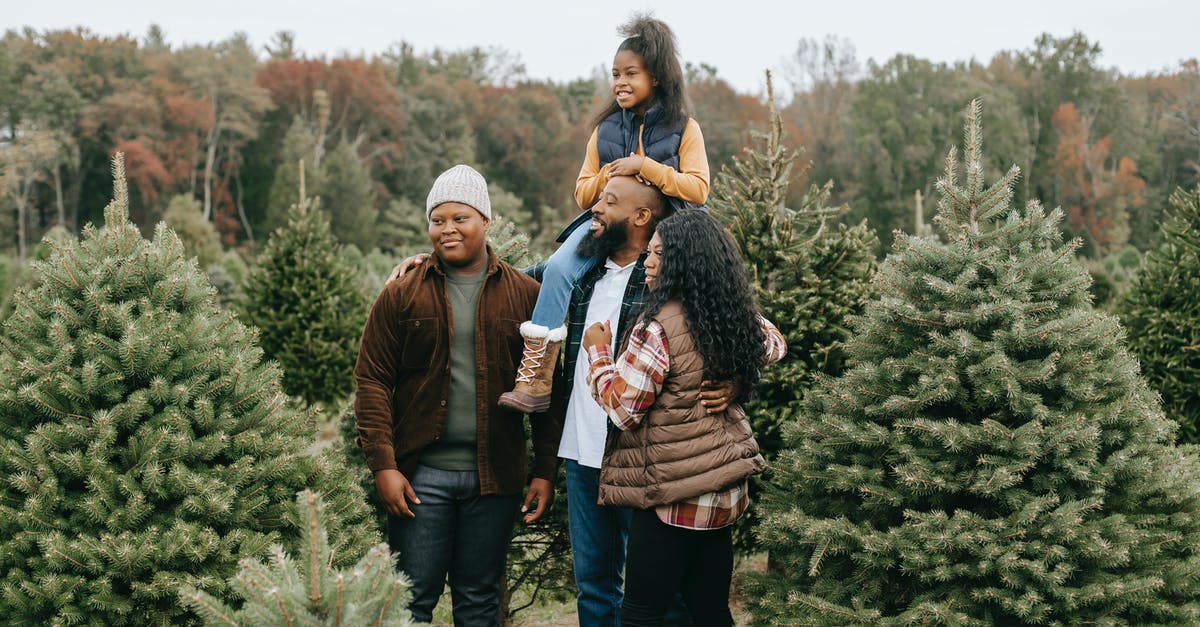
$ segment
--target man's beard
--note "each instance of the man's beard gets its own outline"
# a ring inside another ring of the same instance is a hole
[[[590,235],[578,244],[577,255],[584,257],[609,257],[628,242],[628,218],[622,221],[607,224],[599,235]]]

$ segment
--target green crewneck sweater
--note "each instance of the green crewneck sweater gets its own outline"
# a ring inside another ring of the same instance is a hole
[[[438,469],[454,471],[474,471],[478,468],[476,446],[477,421],[476,410],[476,345],[475,330],[478,299],[485,279],[485,272],[470,276],[459,276],[446,272],[446,290],[452,313],[452,328],[450,354],[450,390],[445,428],[440,439],[421,452],[420,463]]]

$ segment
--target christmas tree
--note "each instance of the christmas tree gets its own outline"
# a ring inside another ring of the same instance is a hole
[[[1181,440],[1200,443],[1200,188],[1189,192],[1179,188],[1170,198],[1172,209],[1164,225],[1162,243],[1147,254],[1135,283],[1120,305],[1119,313],[1128,330],[1130,348],[1141,361],[1143,371],[1152,388],[1160,392],[1166,413],[1181,425]]]
[[[790,183],[798,176],[792,171],[799,154],[786,146],[781,117],[775,108],[771,78],[767,75],[770,130],[756,135],[756,146],[747,149],[716,182],[710,203],[713,212],[727,225],[749,269],[763,315],[777,325],[787,340],[788,353],[782,361],[764,370],[753,397],[744,406],[762,450],[769,460],[782,448],[781,426],[797,419],[800,402],[817,373],[840,374],[844,367],[844,344],[850,334],[845,318],[861,312],[868,299],[878,240],[864,222],[851,227],[836,222],[849,208],[828,206],[833,183],[811,187],[801,206],[793,209],[784,205]],[[753,549],[753,535],[738,533],[738,544],[745,549]],[[757,514],[752,507],[744,525],[753,526]]]
[[[340,242],[355,245],[364,250],[369,249],[378,237],[375,231],[381,215],[377,208],[369,170],[356,153],[354,142],[343,141],[326,156],[321,165],[320,185],[317,191],[322,200],[322,206],[330,221],[332,231]]]
[[[191,195],[181,194],[171,198],[163,215],[163,221],[182,240],[185,257],[196,257],[201,269],[207,269],[219,263],[224,255],[219,236],[212,222],[204,218],[200,201]]]
[[[353,369],[358,353],[358,343],[370,305],[362,284],[359,269],[343,255],[342,247],[332,234],[328,216],[304,196],[302,175],[300,201],[290,209],[287,225],[273,232],[247,279],[243,312],[246,321],[260,329],[259,341],[267,357],[278,361],[284,372],[284,390],[291,395],[301,397],[308,403],[330,403],[348,395],[353,388]]]
[[[759,443],[769,455],[781,449],[781,425],[795,420],[797,405],[816,373],[838,374],[843,370],[845,341],[851,334],[845,323],[846,317],[861,312],[869,297],[877,238],[864,222],[849,228],[836,220],[848,211],[848,206],[828,206],[833,182],[811,187],[800,207],[788,208],[785,203],[790,183],[800,174],[792,171],[799,154],[787,147],[781,118],[775,107],[771,77],[767,74],[770,130],[756,134],[756,147],[748,148],[716,182],[709,206],[729,229],[749,269],[763,315],[777,325],[787,340],[788,354],[783,361],[765,370],[754,399],[746,407]]]
[[[1035,200],[1022,211],[1010,207],[1016,167],[988,188],[984,184],[978,100],[967,113],[965,180],[951,150],[935,222],[946,243],[901,234],[873,282],[878,295],[855,322],[848,348],[850,367],[840,378],[823,377],[805,401],[800,420],[784,431],[789,447],[774,463],[774,480],[781,489],[764,498],[760,539],[782,568],[751,579],[746,594],[757,622],[793,625],[1196,624],[1200,619],[1200,493],[1195,483],[1197,460],[1172,445],[1174,428],[1141,378],[1116,319],[1089,306],[1087,273],[1072,257],[1078,242],[1062,243],[1060,209],[1047,213]]]
[[[34,284],[18,293],[16,309],[0,333],[0,490],[0,613],[9,623],[46,624],[165,625],[196,621],[177,602],[177,589],[185,584],[228,599],[227,583],[240,558],[261,555],[272,542],[295,548],[299,530],[291,504],[297,491],[307,486],[321,492],[333,513],[328,527],[340,561],[355,563],[375,540],[364,495],[339,459],[304,454],[314,437],[312,414],[288,409],[275,366],[263,363],[251,330],[220,308],[194,260],[186,260],[180,239],[162,223],[148,242],[128,219],[128,196],[120,154],[115,160],[115,200],[106,208],[103,228],[87,227],[80,241],[70,241],[33,266]]]
[[[239,573],[228,581],[230,586],[244,602],[240,609],[235,609],[209,594],[190,586],[184,586],[180,593],[182,602],[200,614],[208,625],[243,625],[288,627],[296,624],[313,626],[372,625],[399,627],[411,625],[411,616],[408,611],[409,587],[403,576],[396,573],[393,558],[386,543],[378,543],[349,570],[341,570],[331,567],[335,560],[325,527],[329,514],[320,496],[306,489],[296,498],[296,509],[300,525],[300,560],[292,559],[280,544],[270,547],[271,559],[267,562],[249,558],[241,560]]]

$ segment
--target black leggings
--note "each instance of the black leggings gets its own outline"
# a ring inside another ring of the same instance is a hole
[[[622,625],[627,627],[656,626],[663,624],[663,618],[676,592],[681,593],[695,626],[733,626],[728,602],[733,563],[731,525],[717,530],[698,531],[669,526],[659,521],[655,510],[634,510],[628,541],[626,565],[626,590],[621,612]]]

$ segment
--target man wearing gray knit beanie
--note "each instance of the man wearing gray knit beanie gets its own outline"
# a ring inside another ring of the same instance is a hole
[[[435,208],[446,202],[457,202],[470,206],[480,213],[489,222],[492,217],[490,200],[486,180],[479,172],[467,165],[459,164],[443,172],[435,181],[428,195],[426,205],[427,217],[430,217]]]
[[[426,210],[433,252],[399,279],[388,282],[373,306],[363,333],[355,374],[357,385],[355,412],[359,441],[387,514],[389,546],[399,554],[398,567],[412,579],[412,613],[415,620],[428,623],[449,575],[456,624],[491,625],[500,623],[499,589],[514,516],[520,508],[527,523],[539,519],[551,503],[561,425],[545,414],[530,416],[534,455],[532,475],[523,503],[521,495],[527,474],[527,446],[521,413],[498,405],[500,395],[513,386],[525,344],[514,321],[529,319],[537,296],[539,283],[498,259],[486,241],[491,209],[485,178],[469,166],[457,165],[438,176],[427,197]]]

